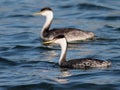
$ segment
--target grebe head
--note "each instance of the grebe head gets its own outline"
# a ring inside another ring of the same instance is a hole
[[[50,44],[54,43],[57,44],[61,44],[66,42],[65,36],[63,35],[57,35],[59,36],[55,36],[52,40],[50,40],[42,43],[44,44],[47,45],[45,44]]]
[[[47,7],[46,8],[42,8],[39,12],[35,13],[34,14],[34,15],[38,15],[49,16],[49,14],[53,14],[53,12],[51,8]]]
[[[59,65],[60,65],[64,62],[66,62],[66,58],[67,46],[67,41],[64,35],[57,35],[59,36],[55,36],[52,40],[42,43],[45,45],[46,44],[53,44],[51,43],[59,44],[61,47],[61,54],[59,60]]]

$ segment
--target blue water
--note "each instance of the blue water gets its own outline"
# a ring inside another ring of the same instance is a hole
[[[120,90],[120,0],[55,0],[0,0],[0,90],[62,90]],[[105,60],[109,60],[112,62],[112,66],[108,68],[100,69],[80,70],[82,69],[64,69],[59,67],[57,63],[59,58],[60,53],[60,49],[54,47],[48,48],[42,45],[42,41],[39,34],[42,27],[45,21],[45,18],[41,16],[33,16],[32,14],[38,11],[45,6],[50,7],[54,10],[55,15],[54,16],[54,20],[51,28],[56,27],[68,27],[79,28],[85,30],[94,32],[96,36],[95,40],[86,41],[75,44],[69,44],[69,47],[67,55],[67,59],[76,58],[81,58],[88,57],[100,59]]]

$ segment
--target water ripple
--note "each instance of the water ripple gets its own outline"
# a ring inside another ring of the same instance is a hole
[[[107,7],[99,5],[87,3],[81,3],[76,6],[80,9],[87,10],[114,10],[114,9]]]
[[[60,6],[61,10],[62,8],[65,9],[74,7],[74,5],[67,5],[67,4],[63,6]]]
[[[5,17],[8,18],[18,18],[16,17],[21,18],[30,18],[34,16],[32,15],[23,15],[17,14],[19,15],[10,15]]]
[[[87,89],[92,90],[97,90],[95,89],[99,90],[104,89],[113,90],[117,90],[118,88],[117,89],[118,85],[108,84],[104,85],[100,85],[87,83],[82,83],[84,84],[78,83],[71,83],[63,85],[59,84],[61,85],[49,83],[44,82],[39,84],[24,85],[23,85],[12,87],[7,88],[10,90],[34,90],[32,89],[36,90],[40,89],[38,90],[44,90],[42,89],[47,90],[53,90],[51,89],[58,90],[62,90],[60,89],[64,90],[74,88],[72,89],[79,90],[89,90]]]
[[[17,63],[4,58],[1,58],[0,56],[0,65],[13,65],[11,66],[16,65],[17,65]]]
[[[88,19],[93,19],[106,20],[120,20],[120,16],[95,16],[97,17],[93,16],[95,17],[88,17]]]
[[[120,90],[120,82],[119,78],[120,74],[120,19],[119,13],[120,15],[120,8],[119,6],[120,0],[61,0],[21,0],[15,1],[17,0],[0,0],[0,42],[0,89],[3,90],[62,90],[60,89],[67,90],[103,90]],[[83,58],[88,57],[97,58],[103,60],[109,60],[112,62],[112,66],[108,68],[84,70],[60,68],[58,62],[60,55],[61,51],[59,46],[46,46],[42,45],[42,41],[38,33],[42,27],[45,19],[41,19],[44,17],[38,17],[31,15],[38,10],[45,6],[50,7],[54,10],[55,14],[54,21],[51,28],[54,27],[72,27],[79,28],[85,30],[94,32],[96,37],[93,40],[73,43],[68,44],[67,60],[74,58]]]

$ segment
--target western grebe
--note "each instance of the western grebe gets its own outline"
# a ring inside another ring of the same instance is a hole
[[[109,67],[111,64],[111,62],[109,61],[100,60],[96,59],[88,58],[74,59],[66,61],[66,57],[67,47],[67,43],[66,39],[64,35],[60,35],[53,38],[54,39],[45,42],[42,44],[47,44],[45,45],[53,43],[60,44],[62,51],[61,50],[61,55],[59,61],[59,65],[60,67],[69,68],[83,69],[87,68],[85,69],[90,68],[96,68],[94,67],[98,68],[102,68]]]
[[[73,28],[56,28],[49,30],[50,27],[53,20],[53,10],[50,8],[44,8],[40,10],[40,12],[33,14],[36,15],[42,15],[46,17],[46,21],[44,25],[43,24],[43,28],[42,28],[40,37],[44,40],[50,40],[57,35],[64,34],[68,42],[76,41],[79,40],[83,40],[90,39],[94,37],[94,33],[93,32],[85,31],[79,29]]]

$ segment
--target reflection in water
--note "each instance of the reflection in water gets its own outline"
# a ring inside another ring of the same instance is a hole
[[[54,80],[59,83],[64,84],[68,83],[68,79],[56,78]]]
[[[42,55],[45,56],[43,59],[49,61],[47,60],[52,60],[58,55],[55,50],[51,50],[53,51],[48,51],[42,52]]]
[[[120,74],[120,0],[0,0],[0,59],[0,89],[5,90],[57,90],[61,89],[72,90],[100,90],[104,89],[109,90],[120,90],[120,82],[119,78]],[[89,57],[101,59],[106,60],[110,60],[113,66],[107,69],[87,70],[67,70],[59,68],[58,63],[60,52],[60,46],[47,48],[42,46],[42,42],[39,35],[44,21],[43,17],[35,17],[30,14],[32,14],[45,6],[49,7],[55,10],[55,16],[54,21],[51,28],[55,27],[64,28],[62,27],[79,28],[88,31],[94,32],[97,38],[94,40],[87,41],[69,44],[67,56],[68,60],[74,58],[80,58]],[[67,89],[65,88],[68,84]]]
[[[54,80],[58,82],[58,83],[65,84],[69,82],[69,80],[70,79],[66,78],[73,75],[68,71],[70,70],[61,70],[60,75]]]

